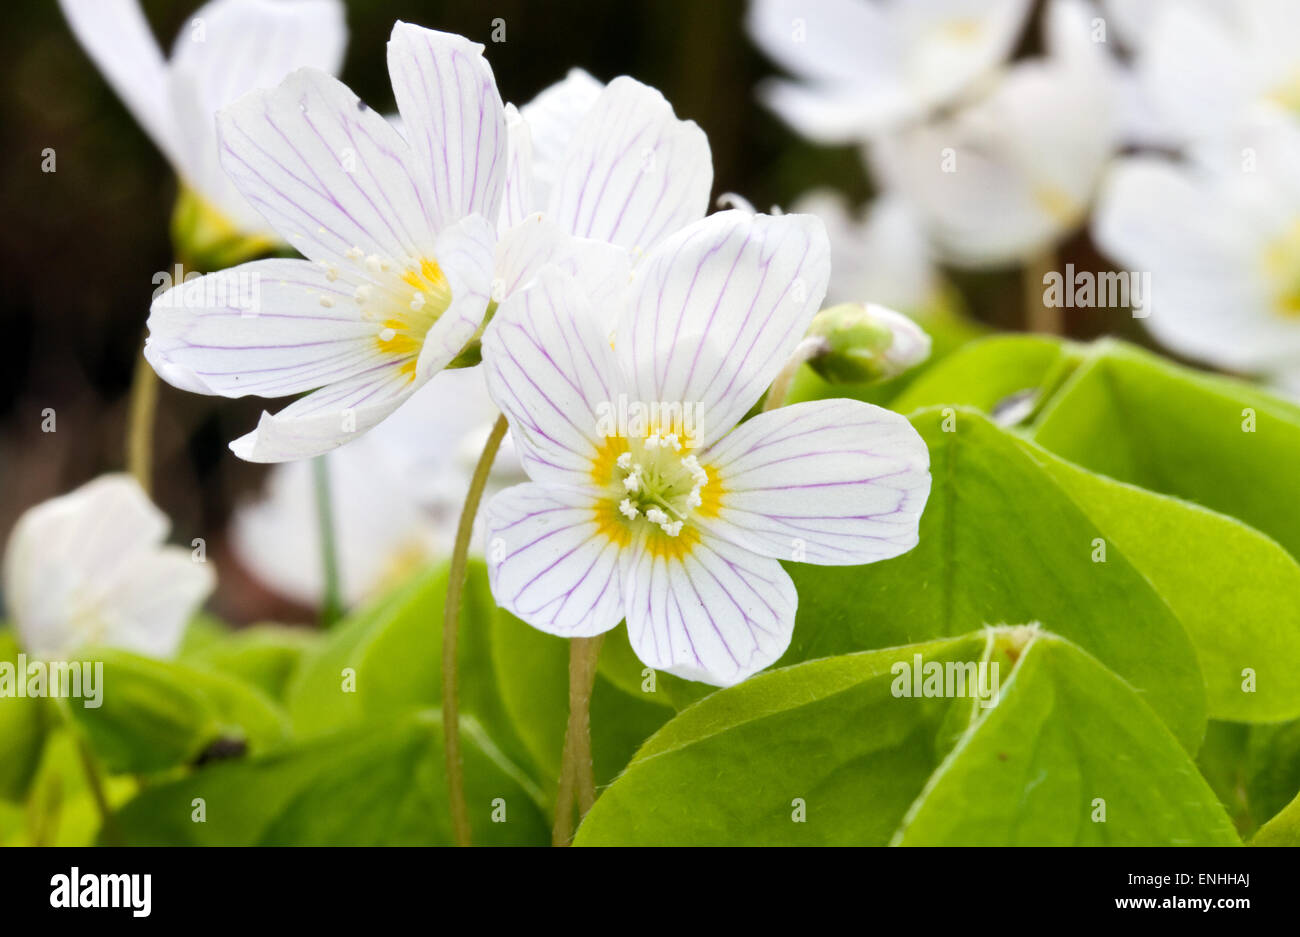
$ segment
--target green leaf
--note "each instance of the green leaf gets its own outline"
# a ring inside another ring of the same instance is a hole
[[[1045,408],[1033,431],[1034,439],[1048,449],[1084,467],[1139,486],[1189,500],[1237,518],[1274,538],[1295,556],[1300,556],[1300,504],[1296,498],[1296,466],[1300,464],[1300,409],[1243,383],[1183,368],[1126,344],[1101,341]],[[1244,432],[1252,416],[1255,431]]]
[[[568,711],[568,671],[569,641],[536,630],[499,608],[492,625],[492,652],[497,686],[509,719],[528,750],[533,765],[551,803],[559,772]],[[617,684],[601,670],[594,686],[590,709],[594,777],[600,786],[611,781],[626,765],[641,744],[671,717],[672,710],[649,694]],[[607,635],[600,652],[601,661],[618,652],[622,627]]]
[[[891,403],[891,409],[903,413],[934,406],[973,406],[990,413],[1020,393],[1039,394],[1042,387],[1051,385],[1054,375],[1063,374],[1080,355],[1070,344],[1056,338],[1024,335],[999,335],[972,342],[923,374]]]
[[[1138,689],[1190,752],[1198,747],[1205,725],[1204,683],[1192,644],[1174,612],[1138,566],[1119,548],[1109,548],[1105,563],[1093,562],[1095,539],[1109,534],[1043,465],[1043,456],[974,410],[925,410],[911,419],[930,448],[933,489],[920,524],[919,546],[899,558],[862,567],[826,567],[787,564],[800,596],[793,639],[783,663],[962,634],[979,625],[1035,621],[1077,643]]]
[[[289,721],[272,700],[256,688],[229,676],[110,649],[87,650],[85,659],[103,663],[102,705],[90,709],[82,699],[61,701],[70,719],[78,725],[107,769],[114,772],[151,773],[193,762],[218,740],[243,742],[253,754],[271,749],[286,740]]]
[[[1198,765],[1233,817],[1243,835],[1248,835],[1283,810],[1300,790],[1300,719],[1284,723],[1251,725],[1238,723],[1211,722],[1205,744],[1198,756]]]
[[[1052,635],[1042,635],[1029,644],[996,705],[955,747],[904,820],[894,842],[901,845],[1224,845],[1238,842],[1234,829],[1214,794],[1174,738],[1129,686],[1076,646]]]
[[[1107,563],[1116,548],[1135,566],[1179,619],[1195,647],[1206,686],[1208,714],[1216,719],[1269,722],[1300,717],[1300,602],[1300,565],[1273,540],[1236,520],[1192,504],[1095,475],[1026,443],[1023,448],[1093,522],[1107,544]]]
[[[1300,794],[1275,816],[1262,826],[1249,843],[1254,846],[1300,846]]]
[[[320,640],[320,635],[308,629],[271,624],[261,624],[228,633],[194,651],[181,657],[183,663],[228,674],[255,686],[273,699],[284,700],[287,687],[305,653],[316,647]]]
[[[452,835],[446,788],[440,718],[436,712],[424,712],[366,726],[285,749],[260,759],[219,763],[183,779],[146,788],[117,815],[128,844],[247,845],[402,845],[451,844]],[[526,781],[475,731],[467,731],[462,739],[466,789],[474,842],[483,845],[540,845],[549,841],[549,829]],[[200,800],[204,821],[195,821]]]
[[[892,842],[981,843],[1236,842],[1231,824],[1180,745],[1134,690],[1078,648],[1051,634],[1016,628],[818,660],[767,673],[710,696],[677,716],[646,743],[620,778],[600,798],[578,831],[576,844],[884,844]],[[984,659],[1011,668],[991,710],[949,688],[946,696],[902,695],[903,673],[923,665],[976,664]],[[1093,822],[1098,797],[1106,800],[1106,822]]]
[[[12,696],[0,696],[0,800],[22,801],[26,796],[40,764],[52,714],[45,699],[37,698]],[[0,631],[0,666],[8,665],[14,668],[13,679],[24,679],[17,669],[19,649],[13,635],[7,631]]]

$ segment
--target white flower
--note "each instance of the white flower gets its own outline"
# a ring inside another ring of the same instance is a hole
[[[10,535],[4,559],[4,587],[9,613],[23,649],[30,654],[50,658],[69,655],[87,646],[111,646],[158,658],[174,656],[189,620],[214,587],[215,577],[208,563],[194,560],[189,550],[163,545],[170,523],[128,475],[109,475],[96,479],[73,492],[39,504],[22,514]]]
[[[402,121],[400,134],[336,80],[309,68],[293,73],[274,91],[252,94],[223,111],[218,119],[224,163],[240,189],[308,260],[259,260],[174,288],[154,301],[145,355],[164,379],[184,389],[227,396],[283,396],[315,390],[274,416],[264,413],[257,430],[231,444],[238,457],[253,461],[285,461],[317,455],[343,444],[385,419],[474,339],[489,305],[528,285],[536,271],[549,262],[581,278],[588,293],[601,302],[623,288],[630,273],[629,253],[704,215],[712,173],[706,138],[695,124],[677,120],[659,92],[622,77],[600,92],[570,139],[545,213],[535,212],[528,132],[511,131],[482,47],[460,37],[397,23],[389,45],[389,68]],[[526,214],[514,217],[506,190]]]
[[[1300,4],[1285,0],[1110,0],[1105,6],[1133,50],[1132,84],[1142,122],[1131,136],[1138,142],[1174,148],[1221,137],[1240,125],[1284,117],[1295,120],[1300,113]]]
[[[1051,0],[1046,17],[1049,57],[1016,63],[986,97],[948,117],[880,141],[871,149],[872,165],[885,184],[910,201],[920,213],[938,251],[953,264],[978,268],[1015,264],[1048,249],[1074,231],[1086,219],[1094,191],[1119,142],[1120,128],[1117,107],[1116,67],[1101,44],[1094,42],[1088,5],[1070,0]]]
[[[320,455],[378,424],[461,352],[480,326],[488,304],[493,276],[494,226],[504,184],[506,137],[503,107],[481,46],[459,37],[397,23],[388,46],[389,69],[406,138],[337,80],[313,68],[294,71],[275,90],[254,92],[222,111],[217,118],[223,163],[239,190],[306,259],[262,259],[176,286],[153,301],[145,355],[163,378],[186,389],[234,397],[250,394],[275,397],[313,391],[274,415],[264,413],[256,430],[230,444],[237,456],[252,461],[283,461]]]
[[[343,6],[338,0],[212,0],[193,13],[177,39],[170,59],[165,60],[137,0],[59,0],[62,9],[81,45],[186,185],[197,192],[240,233],[275,236],[258,212],[236,191],[219,165],[214,114],[248,91],[277,84],[284,75],[298,67],[311,66],[333,73],[340,67],[347,38]]]
[[[859,216],[852,213],[843,196],[829,190],[816,190],[801,197],[791,205],[791,212],[817,215],[826,226],[831,250],[831,277],[826,300],[828,304],[869,300],[888,307],[918,312],[935,300],[940,282],[928,241],[917,214],[905,200],[891,193],[883,193]]]
[[[821,223],[807,215],[769,217],[728,210],[696,223],[656,246],[645,258],[617,307],[615,341],[575,281],[555,268],[545,268],[532,287],[505,301],[483,339],[489,391],[510,421],[520,459],[532,482],[498,494],[487,506],[489,580],[498,603],[540,630],[568,637],[598,635],[626,618],[631,644],[645,664],[723,686],[741,680],[777,660],[790,641],[798,596],[779,558],[827,564],[860,564],[898,555],[916,544],[917,522],[929,490],[927,449],[905,418],[860,402],[844,400],[799,404],[763,414],[734,429],[770,384],[802,338],[824,294],[829,273],[829,250]],[[627,421],[624,435],[611,435],[605,417],[621,401],[662,408],[650,422]]]
[[[952,102],[988,75],[1010,54],[1032,4],[1027,0],[829,0],[752,0],[746,26],[757,45],[800,81],[773,80],[760,87],[761,96],[788,124],[813,141],[835,144],[862,141],[926,116]]]
[[[1231,370],[1269,376],[1292,387],[1300,376],[1300,133],[1293,126],[1258,127],[1248,166],[1238,150],[1231,158],[1181,163],[1155,156],[1132,157],[1116,164],[1104,185],[1092,229],[1094,240],[1123,270],[1149,273],[1152,294],[1144,323],[1158,340],[1174,351]]]
[[[416,569],[450,553],[472,468],[497,412],[487,394],[480,367],[440,372],[397,412],[365,436],[326,454],[341,594],[347,607],[374,595]],[[313,465],[308,460],[278,464],[271,469],[263,498],[238,507],[232,520],[231,541],[239,560],[262,584],[302,604],[315,607],[323,597],[324,581]],[[522,480],[522,472],[507,438],[493,465],[489,492]]]

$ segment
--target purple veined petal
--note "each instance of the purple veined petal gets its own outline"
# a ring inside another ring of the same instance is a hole
[[[179,173],[242,230],[268,233],[262,216],[240,195],[221,166],[214,114],[250,91],[277,86],[284,77],[299,67],[311,67],[335,75],[341,67],[347,36],[343,4],[335,0],[213,0],[189,15],[176,38],[167,76],[171,111],[178,128]]]
[[[218,114],[222,165],[242,194],[290,244],[312,260],[363,270],[379,262],[399,266],[429,258],[435,239],[431,193],[418,181],[420,174],[412,150],[393,127],[336,79],[311,68],[290,73],[275,90],[252,92]]]
[[[530,129],[513,104],[506,104],[504,113],[507,127],[507,165],[502,204],[498,222],[498,232],[503,233],[523,221],[526,216],[536,208],[533,175],[533,149]]]
[[[364,319],[356,298],[359,281],[334,274],[324,266],[300,259],[270,259],[251,262],[176,285],[153,301],[145,353],[161,377],[183,389],[230,397],[250,395],[280,397],[309,391],[391,362],[377,338],[382,324]]]
[[[690,403],[699,415],[701,447],[710,444],[735,425],[765,391],[805,333],[825,294],[830,272],[829,246],[822,222],[811,215],[765,216],[726,210],[682,230],[657,247],[640,263],[617,334],[616,349],[639,400]]]
[[[602,415],[615,405],[621,381],[606,332],[598,323],[588,301],[575,280],[552,265],[542,269],[529,287],[504,300],[483,338],[483,358],[490,395],[507,417],[525,471],[534,481],[585,489],[595,484],[597,459],[608,449],[602,429]]]
[[[617,312],[624,303],[631,276],[631,258],[625,250],[609,243],[569,235],[541,213],[534,213],[504,233],[497,245],[495,264],[503,298],[526,287],[544,266],[553,264],[575,279],[589,299],[591,307],[607,331],[614,332]]]
[[[649,666],[689,679],[721,686],[736,684],[776,661],[790,644],[798,598],[793,582],[777,560],[752,553],[703,531],[683,540],[679,550],[669,553],[643,547],[626,567],[625,610],[629,639],[638,657]]]
[[[494,497],[485,508],[487,538],[486,551],[491,589],[498,604],[539,630],[565,637],[589,637],[612,629],[623,619],[620,567],[621,545],[603,526],[590,493],[535,484],[525,484],[509,488]]]
[[[534,200],[529,206],[530,211],[544,208],[549,203],[549,194],[562,172],[566,154],[583,119],[594,105],[604,88],[603,84],[581,68],[571,68],[564,78],[544,89],[519,110],[528,127],[533,157],[532,175]]]
[[[140,125],[174,166],[180,167],[180,148],[175,119],[168,96],[167,68],[162,52],[137,0],[60,0],[60,6],[77,40]]]
[[[388,45],[388,68],[406,133],[421,170],[423,182],[432,195],[431,219],[437,232],[470,214],[480,214],[494,221],[498,216],[507,172],[507,132],[503,106],[491,69],[482,53],[484,47],[457,35],[427,29],[399,21],[395,24]]]
[[[410,397],[421,383],[400,360],[393,360],[371,370],[317,390],[297,400],[274,415],[264,411],[255,430],[229,444],[236,457],[253,462],[281,462],[314,457],[336,448],[374,427]]]
[[[493,280],[493,253],[496,239],[494,228],[482,215],[471,215],[444,230],[435,242],[434,255],[451,295],[450,304],[428,331],[420,351],[416,373],[422,384],[456,357],[479,329],[492,296]]]
[[[703,521],[712,531],[744,548],[772,558],[826,565],[859,565],[898,556],[917,545],[919,521],[930,491],[929,454],[924,442],[906,417],[860,401],[837,399],[796,404],[763,413],[742,424],[701,456],[722,492],[716,516]]]
[[[610,82],[584,117],[564,157],[557,182],[550,193],[548,214],[573,235],[614,243],[639,255],[681,228],[704,217],[712,183],[712,163],[707,137],[693,121],[680,121],[660,92],[625,76]]]

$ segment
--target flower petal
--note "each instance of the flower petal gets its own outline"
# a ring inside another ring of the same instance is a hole
[[[507,165],[502,204],[497,229],[502,233],[521,222],[534,209],[533,152],[530,127],[511,103],[504,106],[507,129]]]
[[[453,360],[473,337],[481,325],[491,298],[493,283],[493,253],[496,239],[494,227],[482,215],[471,215],[442,231],[435,244],[434,255],[451,291],[452,301],[425,336],[418,360],[417,379],[422,383]]]
[[[160,48],[137,0],[60,0],[60,6],[77,40],[137,121],[163,153],[175,165],[179,165],[180,142],[168,95],[167,68]]]
[[[610,82],[585,116],[567,150],[557,183],[550,194],[549,213],[564,228],[575,235],[609,242],[636,252],[646,251],[672,233],[705,216],[712,180],[712,163],[707,137],[693,121],[680,121],[660,92],[625,76]]]
[[[605,85],[580,68],[571,68],[564,79],[546,88],[519,110],[528,127],[533,156],[533,200],[527,206],[528,211],[543,209],[549,203],[549,194],[562,172],[565,157],[583,119],[595,104]]]
[[[300,67],[312,67],[334,75],[341,67],[347,36],[343,5],[337,0],[290,0],[286,2],[212,0],[191,14],[176,40],[169,68],[171,108],[179,127],[179,172],[242,229],[265,227],[261,217],[238,193],[221,166],[213,115],[248,92],[277,85],[285,76]]]
[[[825,400],[792,405],[759,415],[741,425],[701,457],[716,473],[715,481],[723,493],[717,518],[707,521],[711,529],[744,548],[773,558],[827,565],[859,565],[898,556],[917,545],[919,520],[930,491],[929,456],[926,445],[906,417],[856,400]]]
[[[722,686],[735,684],[775,662],[788,647],[794,626],[797,596],[793,582],[777,560],[757,555],[707,533],[678,558],[643,548],[630,566],[624,588],[629,639],[639,658],[648,665],[684,678]]]
[[[736,424],[774,379],[805,332],[826,291],[830,271],[829,246],[822,222],[812,215],[757,216],[741,211],[720,212],[683,230],[656,248],[639,267],[625,314],[619,325],[616,347],[639,400],[690,403],[696,408],[699,445],[708,445]]]
[[[591,496],[579,491],[525,483],[508,489],[494,497],[486,506],[488,567],[491,589],[499,605],[539,630],[566,637],[586,637],[602,633],[616,626],[623,617],[619,544],[603,532]]]
[[[71,493],[47,501],[25,512],[14,527],[5,552],[4,581],[6,600],[25,651],[46,657],[70,652],[90,643],[122,647],[159,656],[169,655],[196,606],[213,588],[213,576],[209,566],[193,562],[186,550],[158,550],[169,523],[133,479],[125,475],[102,476]],[[155,572],[165,566],[167,577],[155,577]]]
[[[357,252],[399,262],[430,257],[434,242],[433,209],[428,187],[419,183],[419,169],[410,148],[394,128],[336,79],[313,69],[301,69],[287,76],[276,89],[250,93],[217,115],[222,164],[242,194],[290,244],[312,260],[352,265]]]
[[[552,265],[541,270],[530,288],[513,294],[502,303],[482,342],[489,393],[508,419],[525,470],[534,481],[584,488],[593,484],[592,470],[601,442],[598,413],[616,399],[617,368],[606,332],[598,325],[588,301],[575,280]]]
[[[280,462],[317,456],[340,446],[375,426],[398,407],[420,386],[404,371],[402,362],[398,360],[319,389],[296,401],[275,415],[264,411],[255,430],[229,444],[236,457],[253,462]]]
[[[334,277],[322,266],[304,260],[276,259],[251,262],[175,286],[157,298],[151,308],[145,354],[162,378],[184,389],[231,397],[250,395],[279,397],[311,390],[349,377],[389,360],[376,340],[379,325],[364,320],[353,296],[358,284],[346,270]]]
[[[627,251],[608,243],[569,235],[540,213],[535,213],[505,233],[497,245],[495,262],[501,297],[506,297],[527,286],[545,265],[554,264],[577,280],[592,308],[610,333],[615,328],[614,315],[621,305],[630,280],[631,264]]]
[[[473,213],[495,220],[499,211],[506,173],[507,132],[503,107],[490,66],[482,54],[483,46],[457,35],[426,29],[399,21],[394,26],[388,46],[388,64],[396,101],[404,123],[405,134],[415,152],[423,173],[422,179],[433,194],[431,217],[437,231]]]

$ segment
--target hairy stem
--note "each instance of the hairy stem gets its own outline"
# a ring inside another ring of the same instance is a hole
[[[764,401],[763,408],[764,412],[776,409],[784,405],[794,379],[802,365],[824,353],[826,349],[826,340],[819,336],[810,336],[804,338],[796,348],[771,385]]]
[[[570,644],[569,681],[569,713],[562,759],[562,769],[556,804],[552,843],[557,846],[568,844],[572,838],[574,801],[576,796],[579,823],[596,800],[590,728],[590,702],[597,670],[598,655],[604,635],[590,638],[574,638]]]
[[[1060,308],[1048,306],[1045,299],[1044,277],[1056,267],[1055,253],[1049,249],[1027,259],[1022,269],[1021,278],[1022,301],[1024,305],[1024,327],[1030,332],[1053,335],[1064,335],[1064,322]]]
[[[460,518],[450,565],[442,632],[442,710],[448,791],[455,840],[458,845],[469,845],[471,836],[468,809],[465,798],[459,734],[457,653],[460,610],[467,573],[469,547],[475,518],[492,465],[508,427],[505,415],[499,415],[488,437],[473,473]]]
[[[342,613],[341,587],[339,574],[337,546],[329,468],[326,454],[313,459],[313,475],[323,578],[323,589],[320,613],[321,627],[328,627],[338,620]]]

